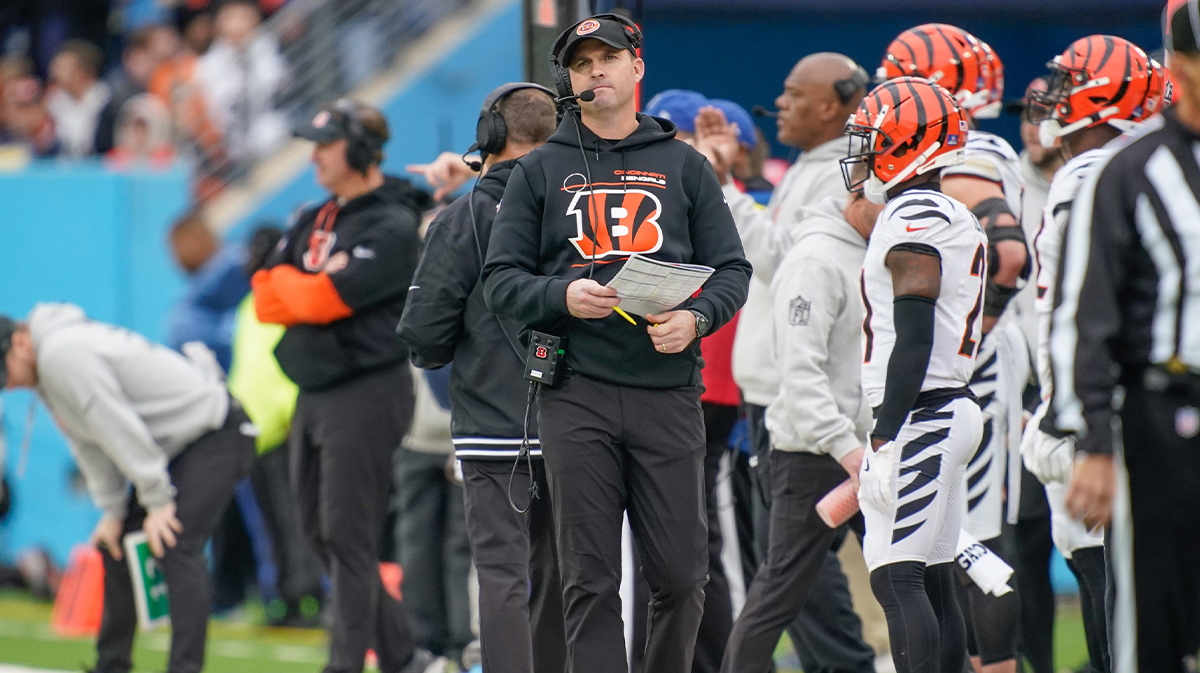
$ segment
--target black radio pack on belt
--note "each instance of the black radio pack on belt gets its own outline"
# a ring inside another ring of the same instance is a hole
[[[561,378],[561,374],[565,367],[566,343],[566,338],[533,331],[531,335],[526,361],[524,377],[532,382],[551,387],[557,386]]]
[[[554,387],[560,382],[562,373],[565,368],[566,338],[535,331],[531,333],[527,356],[524,377],[530,381],[529,385],[521,446],[512,468],[507,491],[510,507],[519,514],[525,514],[538,494],[537,483],[532,477],[534,473],[530,451],[529,425],[535,397],[540,386]],[[512,497],[512,486],[516,470],[522,457],[526,459],[528,471],[531,478],[529,490],[529,501],[524,509],[518,507]]]

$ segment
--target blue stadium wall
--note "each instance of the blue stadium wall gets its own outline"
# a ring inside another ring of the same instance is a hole
[[[961,26],[990,44],[1002,59],[1007,77],[1005,98],[1019,98],[1032,78],[1046,72],[1045,64],[1079,38],[1096,33],[1121,36],[1151,52],[1162,48],[1158,16],[1165,2],[1123,0],[1096,3],[1068,2],[1050,3],[1027,0],[993,0],[968,3],[939,0],[910,0],[903,2],[875,0],[753,0],[738,2],[710,0],[647,0],[644,18],[646,74],[644,81],[646,98],[666,88],[693,88],[710,97],[733,99],[748,110],[757,103],[771,109],[791,68],[803,55],[824,51],[841,52],[855,59],[873,75],[885,48],[903,30],[923,23],[940,22]],[[1017,118],[1009,116],[982,122],[981,128],[1000,134],[1020,150]],[[773,120],[760,118],[757,122],[772,142],[776,131]],[[787,158],[792,151],[773,142],[773,155]],[[916,5],[916,10],[897,10]]]

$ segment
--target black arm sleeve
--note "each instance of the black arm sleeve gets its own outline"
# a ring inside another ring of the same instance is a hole
[[[423,252],[412,281],[397,332],[410,349],[410,359],[415,366],[426,368],[440,367],[449,363],[464,332],[464,316],[467,300],[477,283],[480,267],[471,227],[469,194],[441,212],[428,228]]]
[[[911,295],[903,295],[895,298],[893,307],[896,339],[888,364],[883,402],[880,406],[871,436],[890,441],[894,440],[915,404],[923,383],[933,348],[936,300],[926,297]]]
[[[704,314],[710,320],[709,335],[731,320],[746,301],[753,266],[746,260],[739,234],[718,180],[710,164],[694,149],[688,148],[684,177],[696,183],[689,224],[694,263],[709,266],[716,269],[698,294],[687,306]]]

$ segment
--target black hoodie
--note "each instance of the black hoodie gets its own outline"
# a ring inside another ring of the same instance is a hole
[[[510,459],[518,454],[524,429],[527,383],[523,377],[524,353],[519,341],[521,325],[492,313],[485,304],[479,276],[488,248],[490,233],[500,200],[517,159],[493,164],[472,191],[441,211],[430,225],[425,236],[425,248],[415,274],[397,333],[408,344],[412,363],[421,368],[437,368],[453,362],[450,383],[452,430],[456,454],[461,459]],[[530,416],[531,455],[540,456],[535,413]]]
[[[326,260],[341,251],[350,256],[347,267],[329,276],[339,297],[354,314],[327,324],[299,324],[289,327],[274,351],[283,372],[304,391],[324,388],[370,370],[404,362],[408,351],[395,332],[420,253],[419,225],[422,210],[432,204],[428,196],[404,180],[388,176],[382,187],[337,206],[335,198],[301,213],[268,261],[266,269],[287,263],[308,274],[321,272]],[[320,216],[332,236],[313,235]]]
[[[656,352],[643,318],[634,326],[616,313],[600,320],[572,319],[566,307],[566,288],[573,280],[590,277],[604,285],[619,271],[628,255],[636,252],[658,260],[711,266],[716,270],[698,295],[683,304],[707,316],[711,333],[730,320],[745,301],[752,267],[744,256],[740,238],[715,174],[701,153],[675,138],[675,125],[665,120],[639,114],[639,127],[627,137],[616,142],[601,139],[568,114],[548,143],[520,159],[509,180],[494,226],[482,275],[488,307],[535,330],[568,336],[567,366],[575,372],[614,384],[658,389],[701,384],[698,340],[678,355]],[[592,227],[591,211],[603,213],[603,227]]]

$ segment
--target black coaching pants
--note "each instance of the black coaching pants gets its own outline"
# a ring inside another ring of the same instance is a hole
[[[406,362],[317,391],[300,392],[290,438],[291,475],[300,527],[332,583],[329,658],[325,673],[361,673],[368,647],[375,648],[382,673],[397,673],[412,657],[414,643],[402,606],[384,590],[379,569],[381,541],[392,479],[392,456],[410,426],[414,405],[413,382]]]
[[[820,576],[828,571],[825,562],[835,542],[845,538],[843,530],[828,528],[816,513],[815,506],[823,496],[848,479],[847,473],[835,459],[827,455],[772,450],[769,454],[769,476],[772,498],[770,513],[769,547],[766,559],[759,567],[748,590],[745,604],[732,629],[721,670],[730,673],[761,673],[770,670],[773,653],[783,631],[792,624],[810,596],[810,591]],[[857,660],[838,667],[839,671],[873,671],[874,653],[868,648],[864,648]],[[855,616],[849,629],[851,637],[861,643],[861,624]],[[861,532],[862,522],[860,514],[851,521]]]
[[[845,536],[840,536],[827,552],[820,569],[807,591],[807,597],[786,629],[805,673],[859,673],[872,670],[874,665],[874,650],[863,641],[861,620],[854,610],[848,582],[836,553]],[[765,407],[747,404],[746,408],[753,451],[758,460],[754,472],[754,531],[759,565],[766,560],[774,534],[769,531],[776,525],[772,510],[774,485],[772,453],[769,434],[765,425]],[[839,465],[843,481],[849,477]],[[802,475],[791,475],[802,480],[809,478]],[[747,592],[752,589],[752,580],[747,583]]]
[[[466,522],[479,583],[479,634],[483,668],[490,673],[562,673],[566,670],[561,581],[559,574],[552,507],[543,463],[540,458],[532,461],[532,476],[526,460],[521,459],[514,469],[513,460],[462,460],[466,507]],[[532,477],[540,496],[531,500],[529,493]],[[527,512],[521,514],[510,505],[510,489],[512,501]]]
[[[211,595],[205,548],[232,498],[236,484],[248,474],[255,455],[254,436],[248,429],[249,419],[237,403],[233,402],[223,427],[205,434],[186,448],[168,464],[171,483],[175,488],[176,515],[183,527],[175,547],[168,547],[160,561],[170,596],[169,607],[172,631],[168,668],[169,673],[197,673],[203,669]],[[137,624],[134,590],[126,558],[119,561],[101,548],[105,571],[103,615],[97,642],[96,673],[126,673],[132,669],[131,656]],[[122,535],[141,529],[147,513],[131,495]]]
[[[539,429],[557,527],[564,600],[568,669],[574,673],[621,673],[628,670],[620,599],[622,514],[627,511],[651,596],[644,670],[660,673],[690,673],[703,604],[708,562],[708,539],[703,478],[705,435],[699,388],[647,389],[618,386],[573,374],[556,389],[543,389],[539,399]]]
[[[1120,664],[1136,633],[1138,671],[1142,673],[1174,673],[1189,670],[1185,658],[1193,668],[1200,641],[1200,456],[1197,421],[1200,393],[1174,395],[1148,391],[1140,386],[1129,386],[1121,414],[1124,443],[1124,460],[1128,473],[1132,531],[1122,530],[1118,512],[1111,540],[1119,596],[1112,635],[1114,670],[1125,673]],[[1133,629],[1124,618],[1120,594],[1123,573],[1132,572],[1137,625]],[[1132,550],[1132,569],[1127,567]]]

